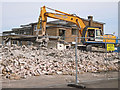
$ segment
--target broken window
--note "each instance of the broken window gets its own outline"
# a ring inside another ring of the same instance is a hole
[[[34,25],[34,31],[37,31],[37,25]],[[42,30],[42,26],[40,24],[40,30],[38,31],[41,31]]]
[[[17,44],[17,43],[16,39],[14,42],[13,40],[13,44]]]
[[[64,40],[65,40],[65,30],[63,29],[59,29],[59,36],[61,36],[61,39]]]
[[[29,41],[27,41],[27,45],[31,45],[31,42]]]
[[[72,35],[77,35],[77,29],[73,28],[72,29]]]

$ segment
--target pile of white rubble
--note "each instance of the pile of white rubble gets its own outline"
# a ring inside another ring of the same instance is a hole
[[[75,50],[73,49],[60,50],[54,49],[48,49],[44,47],[39,47],[31,46],[25,47],[27,46],[19,46],[13,45],[12,47],[8,46],[2,46],[0,49],[0,64],[1,74],[3,78],[14,79],[21,79],[26,78],[30,76],[49,75],[53,75],[57,74],[62,75],[75,75]],[[81,74],[87,72],[98,72],[114,70],[118,70],[118,64],[113,61],[118,61],[117,53],[108,53],[107,56],[110,58],[112,58],[112,60],[105,60],[106,55],[105,54],[106,53],[90,52],[82,51],[78,50],[77,57],[78,55],[78,74]]]

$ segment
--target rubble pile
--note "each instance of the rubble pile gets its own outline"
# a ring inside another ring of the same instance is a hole
[[[44,47],[40,47],[30,46],[27,47],[23,45],[24,46],[17,46],[15,45],[11,47],[9,46],[4,46],[1,48],[0,49],[0,63],[1,73],[4,78],[13,79],[21,79],[26,78],[30,76],[49,75],[53,75],[57,74],[64,75],[75,75],[75,50],[73,49],[60,50],[54,49],[48,49]],[[104,60],[105,56],[105,53],[91,52],[82,51],[78,50],[78,73],[93,72],[97,72],[113,70],[118,70],[118,66],[117,63],[113,62],[114,60],[118,60],[116,53],[109,53],[108,56],[113,58],[113,60]]]

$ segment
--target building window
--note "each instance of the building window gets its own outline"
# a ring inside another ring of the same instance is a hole
[[[37,31],[37,25],[34,26],[34,31]]]
[[[23,32],[21,29],[19,34],[22,35],[24,34],[24,30]]]
[[[20,46],[22,46],[22,41],[19,41],[18,44]]]
[[[37,25],[34,25],[34,31],[37,31]],[[41,24],[40,26],[40,30],[39,31],[43,30],[42,29]]]
[[[64,40],[65,40],[65,30],[61,29],[59,29],[59,36],[61,36],[61,39]]]
[[[26,31],[23,33],[26,34]]]
[[[77,29],[73,28],[72,29],[72,35],[77,35]]]
[[[13,44],[17,44],[17,41],[13,41]]]
[[[31,45],[31,42],[29,41],[27,41],[27,45]]]

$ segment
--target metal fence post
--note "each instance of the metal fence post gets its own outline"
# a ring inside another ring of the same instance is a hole
[[[105,55],[107,60],[107,49],[106,38],[105,39],[105,52],[106,54]]]
[[[118,44],[117,45],[117,50],[119,60],[120,58],[120,38],[118,38],[116,39]]]
[[[76,36],[75,40],[76,44],[75,42],[75,56],[76,68],[76,84],[78,84],[77,74],[78,70],[77,71],[78,66],[77,55],[77,40],[78,38]]]
[[[10,48],[12,46],[12,42],[10,37]]]

